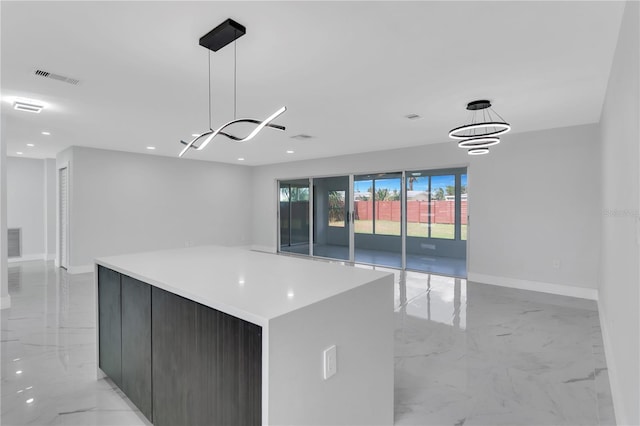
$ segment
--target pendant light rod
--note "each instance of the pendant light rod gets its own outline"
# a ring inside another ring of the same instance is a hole
[[[209,71],[208,74],[208,96],[209,104],[208,102],[209,110],[209,129],[212,130],[212,112],[211,91],[211,51],[209,51],[208,58]]]
[[[237,117],[237,114],[236,116],[237,110],[237,44],[235,40],[234,42],[234,121]]]

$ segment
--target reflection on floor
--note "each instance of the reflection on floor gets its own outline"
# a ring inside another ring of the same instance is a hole
[[[466,259],[460,259],[444,257],[413,254],[408,253],[406,261],[407,263],[406,268],[410,270],[462,278],[466,278],[467,274],[466,269]],[[359,263],[391,267],[392,268],[402,268],[401,252],[362,249],[356,247],[355,252],[355,262]],[[345,246],[327,245],[314,244],[313,248],[314,256],[342,260],[349,260],[349,248]],[[280,251],[291,253],[309,255],[309,244],[300,244],[292,246],[283,246]]]
[[[64,270],[56,269],[51,262],[36,261],[9,264],[9,292],[11,296],[12,308],[1,310],[2,320],[2,339],[1,348],[2,370],[1,424],[8,425],[146,425],[141,414],[129,405],[125,396],[107,380],[96,380],[96,353],[95,302],[93,274],[69,275]]]
[[[417,425],[532,425],[615,424],[613,410],[596,304],[591,301],[466,282],[461,279],[361,265],[355,267],[385,270],[395,273],[395,423]],[[10,265],[9,289],[13,307],[2,311],[2,424],[129,425],[148,424],[123,395],[107,381],[95,379],[95,299],[92,274],[70,275],[54,268],[51,262],[25,262]]]

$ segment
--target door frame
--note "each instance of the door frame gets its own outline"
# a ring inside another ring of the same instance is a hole
[[[56,166],[56,219],[56,249],[55,266],[69,270],[70,252],[70,244],[71,192],[71,170],[69,162],[65,162]],[[66,264],[62,264],[63,257],[61,251],[62,237],[61,233],[62,231],[61,202],[61,184],[60,177],[61,173],[65,168],[67,172],[66,187],[67,198],[66,196],[66,220],[65,227],[66,231],[64,237],[66,244],[65,254]]]

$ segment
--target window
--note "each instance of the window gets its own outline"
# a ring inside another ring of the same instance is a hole
[[[308,186],[306,187],[291,186],[291,196],[290,200],[291,202],[302,201],[309,201],[309,190]]]
[[[355,233],[400,236],[401,226],[401,177],[397,174],[380,174],[381,178],[360,180],[356,177],[354,185]]]
[[[290,200],[290,195],[289,188],[288,186],[286,187],[281,187],[280,190],[280,202],[289,202]]]
[[[444,175],[440,176],[431,176],[430,191],[431,195],[430,210],[430,238],[455,239],[455,222],[456,218],[455,175]]]
[[[328,193],[328,225],[332,227],[345,227],[345,190],[336,191],[338,190],[329,190]]]
[[[429,237],[429,196],[430,192],[429,185],[429,176],[424,176],[419,172],[407,173],[407,206],[407,236],[412,237]]]
[[[373,180],[356,180],[354,183],[354,204],[355,216],[354,221],[355,227],[354,231],[357,233],[372,234],[373,230]]]
[[[434,174],[434,171],[416,171],[406,173],[407,199],[406,207],[407,213],[407,237],[413,237],[432,238],[452,240],[457,239],[466,240],[467,222],[467,174],[454,171],[450,174]]]
[[[401,210],[400,193],[401,177],[396,178],[374,179],[374,200],[375,220],[373,228],[374,234],[381,235],[388,235],[401,236]]]

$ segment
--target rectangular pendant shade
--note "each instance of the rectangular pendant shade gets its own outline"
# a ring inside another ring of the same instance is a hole
[[[242,36],[246,33],[246,28],[242,25],[231,19],[228,19],[199,39],[199,44],[215,52],[219,50]]]

